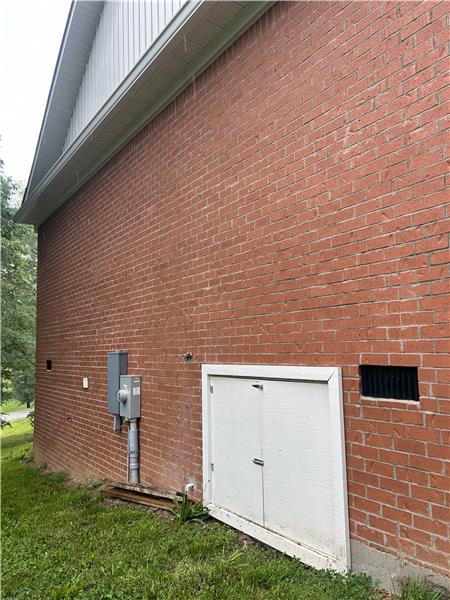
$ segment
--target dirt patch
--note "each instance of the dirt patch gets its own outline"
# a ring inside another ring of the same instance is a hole
[[[259,544],[255,539],[241,532],[238,534],[237,544],[243,547]]]

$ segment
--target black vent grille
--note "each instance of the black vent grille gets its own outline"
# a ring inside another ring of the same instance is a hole
[[[360,366],[361,382],[361,391],[363,395],[372,397],[381,398],[419,401],[418,376],[417,367],[376,366],[366,365]]]

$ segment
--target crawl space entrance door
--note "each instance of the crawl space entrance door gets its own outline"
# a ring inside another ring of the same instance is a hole
[[[234,365],[203,365],[203,439],[205,495],[204,501],[213,516],[317,568],[330,568],[345,572],[349,567],[349,544],[341,387],[339,370],[335,368]]]

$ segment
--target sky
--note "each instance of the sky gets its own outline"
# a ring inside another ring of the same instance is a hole
[[[34,155],[49,90],[64,29],[70,6],[70,0],[0,0],[0,72],[1,76],[0,111],[0,157],[5,163],[4,168],[5,174],[26,184]]]

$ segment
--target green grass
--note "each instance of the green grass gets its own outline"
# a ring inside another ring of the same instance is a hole
[[[147,510],[127,505],[106,505],[96,489],[68,489],[64,474],[45,475],[25,464],[21,459],[30,447],[31,428],[28,422],[21,421],[2,431],[2,553],[2,600],[16,600],[32,598],[50,600],[69,598],[100,600],[106,599],[161,600],[260,600],[378,600],[379,593],[367,577],[353,575],[343,576],[324,571],[315,571],[275,551],[256,544],[239,546],[236,532],[216,522],[179,524],[176,520],[162,521]]]
[[[33,434],[33,430],[30,421],[27,419],[21,419],[12,422],[10,427],[6,427],[0,432],[2,463],[2,480],[5,474],[3,470],[7,465],[4,460],[11,460],[16,458],[31,448]]]
[[[399,591],[392,596],[392,600],[444,600],[443,592],[437,589],[433,589],[427,581],[426,579],[421,579],[407,578],[400,582]]]
[[[10,400],[12,401],[5,402],[0,405],[0,412],[3,414],[9,414],[13,412],[29,410],[33,410],[33,408],[27,408],[26,404],[20,402],[16,400]]]

